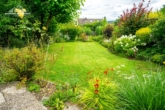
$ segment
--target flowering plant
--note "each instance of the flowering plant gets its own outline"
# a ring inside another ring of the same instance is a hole
[[[118,86],[111,78],[107,76],[109,71],[114,70],[110,69],[106,69],[101,75],[96,76],[88,81],[88,85],[84,88],[83,89],[81,97],[79,101],[82,105],[83,103],[84,109],[104,110],[114,110],[117,106],[117,99],[118,101],[117,94]]]
[[[139,38],[138,40],[135,35],[131,35],[131,33],[129,36],[125,35],[123,35],[114,42],[114,48],[115,52],[121,53],[125,53],[127,55],[125,56],[131,57],[135,57],[137,52],[138,52],[138,50],[137,46],[141,46],[139,45],[144,46],[147,44],[145,43],[141,43]]]

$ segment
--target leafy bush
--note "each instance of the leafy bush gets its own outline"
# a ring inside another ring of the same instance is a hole
[[[97,41],[95,42],[100,42],[101,41],[102,43],[103,37],[104,36],[92,36],[92,40]]]
[[[137,7],[134,3],[132,10],[131,8],[131,10],[126,9],[128,10],[124,11],[123,12],[123,16],[122,14],[119,20],[118,25],[120,30],[119,32],[120,36],[123,35],[127,35],[131,34],[135,35],[136,30],[140,29],[140,28],[148,26],[150,24],[150,20],[148,19],[147,18],[148,15],[151,10],[151,9],[149,10],[147,9],[149,6],[150,1],[148,2],[146,7],[144,7],[144,0],[140,3],[139,4]]]
[[[102,26],[97,26],[95,31],[96,33],[96,35],[102,35],[103,33],[103,31],[104,27]]]
[[[152,35],[151,38],[151,43],[152,41],[155,45],[155,48],[158,48],[160,50],[156,53],[161,53],[165,54],[165,44],[164,46],[165,38],[165,33],[164,35],[165,31],[165,28],[164,30],[165,24],[165,18],[161,18],[163,19],[159,19],[156,23],[152,25],[151,30],[152,30],[151,35]]]
[[[70,24],[66,24],[62,25],[61,31],[63,34],[64,35],[68,35],[69,37],[70,42],[71,41],[75,41],[76,40],[76,36],[80,36],[79,35],[82,31],[81,27],[79,26],[77,26],[73,24],[69,23]]]
[[[86,35],[92,35],[92,30],[88,27],[84,26],[83,28],[85,34],[86,32]]]
[[[16,75],[17,79],[18,80],[22,80],[20,79],[26,78],[28,80],[32,80],[33,76],[35,75],[38,70],[43,69],[44,61],[44,56],[45,56],[41,51],[41,50],[37,48],[37,47],[32,44],[28,46],[20,49],[15,48],[11,50],[7,50],[4,52],[2,60],[3,64],[0,66],[4,66],[5,64],[5,68],[9,71],[11,75],[12,73]]]
[[[66,40],[62,37],[57,37],[53,39],[55,40],[54,41],[57,43],[66,42]]]
[[[84,88],[82,90],[82,94],[79,101],[80,104],[83,104],[84,109],[87,110],[114,110],[116,109],[118,105],[117,104],[118,99],[117,95],[118,89],[118,85],[109,77],[108,76],[108,71],[113,71],[113,69],[108,69],[103,72],[103,73],[104,74],[99,76],[98,74],[91,79],[88,79],[88,85]],[[94,74],[89,72],[88,74]]]
[[[151,72],[143,74],[133,74],[127,77],[122,78],[120,81],[122,80],[120,87],[120,94],[121,98],[120,99],[121,103],[121,107],[126,109],[127,110],[165,110],[165,105],[164,107],[165,99],[165,93],[164,95],[165,87],[165,77],[163,73],[157,72],[152,72],[151,70]]]
[[[108,24],[103,31],[103,33],[106,37],[110,38],[112,35],[113,30],[113,26],[109,24]]]
[[[154,62],[161,64],[162,64],[165,59],[165,54],[154,54],[156,55],[152,56],[151,60]]]
[[[151,29],[148,27],[144,28],[142,28],[136,31],[136,37],[142,41],[140,42],[144,42],[143,43],[145,42],[147,44],[148,44],[150,37]]]
[[[140,46],[147,45],[145,43],[141,43],[139,39],[136,39],[136,36],[134,35],[125,36],[127,35],[123,36],[125,35],[121,36],[120,38],[116,39],[116,41],[114,43],[114,49],[116,53],[122,53],[129,57],[135,57],[138,51],[138,50],[137,46],[142,45]]]

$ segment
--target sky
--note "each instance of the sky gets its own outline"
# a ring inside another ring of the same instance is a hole
[[[83,4],[85,5],[81,7],[81,13],[80,18],[96,18],[101,19],[105,17],[109,21],[113,21],[117,19],[123,12],[124,11],[127,9],[131,9],[133,7],[133,3],[135,3],[137,7],[139,3],[143,1],[141,0],[85,0],[87,1]],[[150,4],[148,9],[153,8],[152,11],[155,11],[160,9],[164,4],[165,6],[165,0],[150,0]],[[148,0],[145,0],[144,4],[146,5],[144,5],[145,7],[148,2]]]

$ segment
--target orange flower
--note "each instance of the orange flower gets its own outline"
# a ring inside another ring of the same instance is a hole
[[[96,80],[97,84],[99,81],[97,78]]]
[[[95,94],[98,94],[99,90],[95,90]]]
[[[105,72],[104,70],[104,74],[107,75],[108,71],[107,69]]]
[[[96,89],[97,88],[99,87],[99,84],[96,84],[94,85]]]

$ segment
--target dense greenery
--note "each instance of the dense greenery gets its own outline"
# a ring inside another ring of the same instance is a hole
[[[19,86],[27,86],[29,91],[38,92],[47,86],[47,81],[51,81],[55,83],[56,90],[52,96],[44,101],[44,105],[56,110],[60,110],[64,108],[66,102],[73,102],[79,104],[83,109],[102,110],[116,109],[119,110],[143,110],[165,110],[165,97],[164,93],[165,83],[164,76],[165,54],[165,6],[156,12],[151,12],[151,9],[148,10],[150,0],[148,2],[144,7],[145,1],[143,0],[138,5],[134,4],[132,9],[124,11],[122,15],[113,24],[108,24],[106,18],[100,21],[91,22],[80,26],[75,23],[79,13],[78,11],[85,0],[5,0],[1,0],[0,5],[0,77],[0,83],[5,83],[11,81],[19,80],[20,82]],[[140,61],[136,59],[144,60],[146,61]],[[99,43],[104,46],[105,47],[100,46]]]

